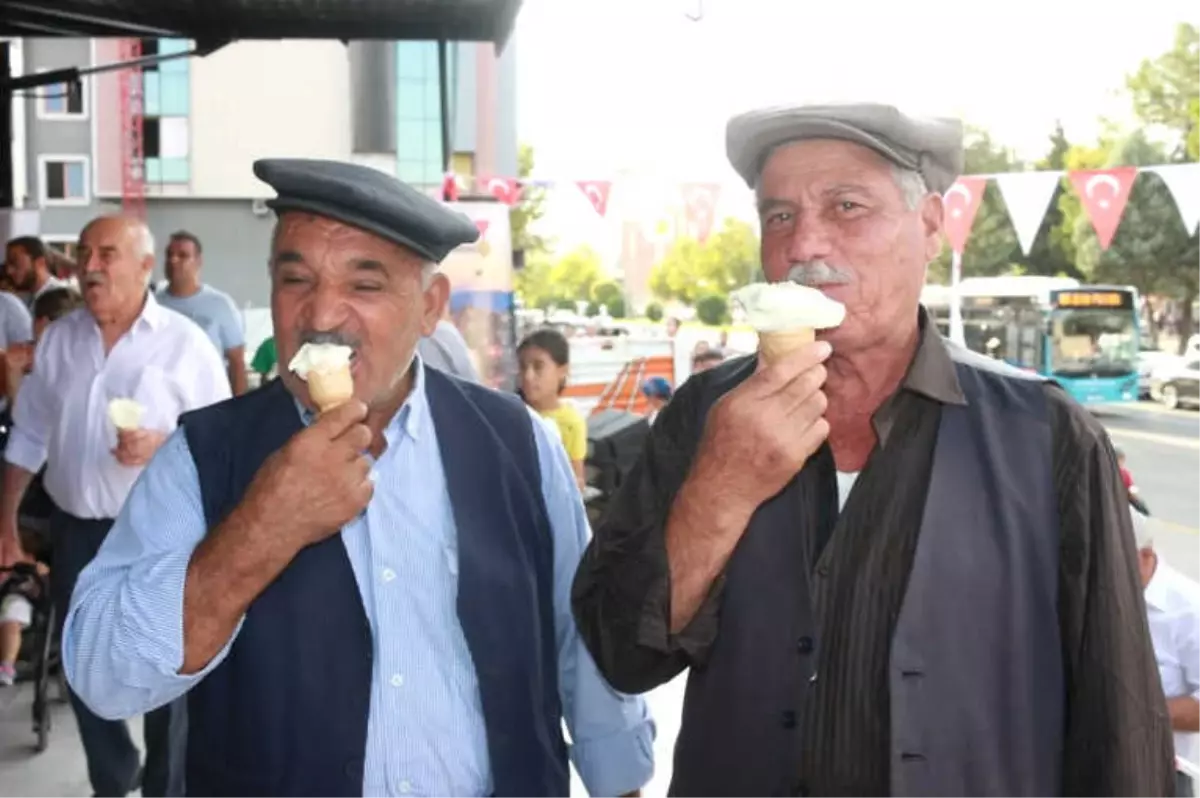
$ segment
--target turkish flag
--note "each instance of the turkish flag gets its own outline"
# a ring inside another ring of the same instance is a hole
[[[479,239],[481,240],[485,238],[489,227],[489,220],[483,219],[476,219],[475,222],[479,235]]]
[[[577,185],[587,198],[595,210],[601,217],[605,217],[611,186],[611,181],[577,181]]]
[[[716,207],[721,185],[713,183],[687,183],[682,186],[686,224],[689,234],[702,243],[707,239],[715,223]]]
[[[962,254],[986,189],[987,178],[983,177],[960,177],[943,195],[944,217],[943,223],[945,235],[955,253]]]
[[[1110,245],[1120,222],[1138,171],[1136,167],[1118,167],[1110,169],[1070,172],[1069,178],[1084,207],[1095,230],[1102,249],[1107,249]]]
[[[479,181],[479,185],[498,200],[503,203],[510,206],[516,205],[521,197],[521,184],[517,179],[500,177],[482,177]]]

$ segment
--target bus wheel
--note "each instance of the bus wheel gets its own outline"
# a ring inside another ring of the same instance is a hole
[[[1160,397],[1163,405],[1170,409],[1177,409],[1179,405],[1179,397],[1177,387],[1169,383],[1162,386],[1160,390]]]

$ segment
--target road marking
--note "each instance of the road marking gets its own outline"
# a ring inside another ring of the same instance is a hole
[[[1124,437],[1146,441],[1179,448],[1200,450],[1200,439],[1158,434],[1132,430],[1120,427],[1105,427],[1112,437]]]
[[[1157,415],[1190,420],[1200,425],[1200,417],[1195,411],[1180,409],[1170,409],[1156,402],[1129,402],[1125,403],[1114,403],[1094,406],[1100,415],[1110,414],[1115,415],[1122,415],[1121,411],[1130,411],[1136,414]]]
[[[1151,526],[1161,526],[1174,531],[1192,535],[1200,535],[1200,529],[1191,527],[1172,521],[1152,516],[1148,520]]]

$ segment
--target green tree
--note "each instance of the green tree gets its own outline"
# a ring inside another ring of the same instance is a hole
[[[554,306],[556,299],[549,277],[554,264],[544,255],[531,260],[527,259],[523,268],[514,274],[514,289],[525,307],[530,308],[547,309]]]
[[[716,293],[703,295],[696,303],[696,313],[699,320],[708,325],[719,325],[728,320],[728,302],[726,296]]]
[[[1173,48],[1153,59],[1144,60],[1136,72],[1127,77],[1126,84],[1135,113],[1144,124],[1163,128],[1169,133],[1171,144],[1168,155],[1172,161],[1200,161],[1200,140],[1196,137],[1200,124],[1200,27],[1182,22],[1177,27]]]
[[[1143,269],[1152,273],[1139,279],[1157,292],[1180,300],[1183,330],[1191,332],[1193,322],[1192,307],[1198,293],[1197,256],[1197,230],[1184,230],[1168,190],[1156,176],[1140,174],[1112,248],[1101,256],[1080,252],[1094,259],[1098,273],[1120,266]],[[1145,164],[1150,157],[1178,162],[1200,160],[1200,27],[1185,23],[1177,26],[1173,48],[1154,58],[1145,60],[1126,82],[1133,110],[1144,126],[1152,127],[1154,134],[1162,133],[1168,143],[1164,151],[1155,148],[1140,134],[1129,139],[1117,154],[1117,163]],[[1179,341],[1181,349],[1186,343],[1186,334]]]
[[[537,222],[543,217],[546,189],[528,182],[535,165],[534,151],[529,144],[520,144],[518,150],[518,177],[524,182],[520,201],[510,209],[510,222],[512,237],[512,244],[514,251],[523,251],[526,265],[545,258],[549,251],[552,243],[548,239],[534,231]]]
[[[1074,259],[1074,249],[1072,241],[1073,227],[1069,227],[1060,204],[1065,188],[1061,180],[1048,204],[1047,211],[1026,261],[1027,273],[1048,276],[1069,276],[1082,280],[1082,275],[1076,267]],[[1064,171],[1067,167],[1067,156],[1072,148],[1060,121],[1054,131],[1049,138],[1050,148],[1046,156],[1034,164],[1037,170],[1048,171]]]
[[[1002,197],[994,182],[989,181],[983,198],[972,226],[963,255],[962,276],[992,276],[1007,273],[1013,263],[1022,261],[1019,243]],[[968,126],[964,134],[964,175],[971,175],[1019,171],[1024,167],[1011,151],[994,140],[988,132],[979,128]],[[949,281],[952,252],[948,242],[938,257],[929,266],[928,281],[944,283]]]
[[[655,296],[665,300],[675,299],[693,305],[702,295],[713,294],[722,296],[750,282],[759,266],[760,259],[758,238],[753,226],[741,220],[726,218],[717,232],[702,243],[690,238],[677,239],[669,249],[663,259],[651,272],[650,287]]]
[[[584,246],[570,252],[556,261],[548,273],[548,281],[556,298],[573,301],[590,301],[593,294],[593,287],[606,279],[599,255],[589,247]]]
[[[1132,285],[1142,294],[1159,293],[1182,300],[1184,329],[1190,329],[1192,304],[1198,294],[1200,279],[1196,266],[1200,253],[1197,235],[1184,230],[1169,189],[1155,174],[1143,172],[1138,176],[1110,248],[1103,252],[1090,222],[1082,212],[1075,218],[1074,239],[1079,267],[1089,282]],[[1163,146],[1150,142],[1140,130],[1114,146],[1105,166],[1143,166],[1161,163],[1168,157]],[[1181,348],[1186,342],[1185,335],[1180,341]]]
[[[648,320],[652,322],[656,322],[661,321],[664,315],[664,310],[661,304],[654,302],[650,302],[645,309],[645,315]]]

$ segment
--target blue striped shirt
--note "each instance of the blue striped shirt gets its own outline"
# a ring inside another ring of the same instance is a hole
[[[363,787],[365,795],[490,795],[492,787],[485,729],[476,674],[456,612],[457,536],[440,453],[424,388],[423,367],[417,359],[413,392],[385,432],[387,447],[373,467],[375,494],[364,515],[341,530],[373,633],[374,661]],[[183,659],[182,601],[188,561],[207,531],[196,469],[182,432],[173,434],[139,478],[99,554],[79,578],[64,631],[63,654],[68,680],[83,700],[100,716],[117,720],[144,713],[183,695],[224,659],[233,641],[199,674],[179,675]],[[570,610],[570,585],[590,531],[565,451],[542,424],[534,423],[543,492],[555,538],[555,601],[560,691],[571,744],[571,757],[591,795],[617,795],[640,788],[652,775],[654,726],[642,698],[621,695],[607,686],[579,638]]]

